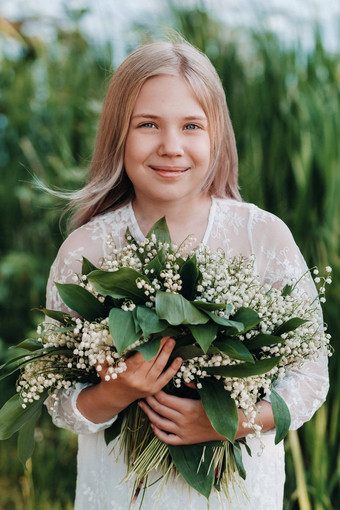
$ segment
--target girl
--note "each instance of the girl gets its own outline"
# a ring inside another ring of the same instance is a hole
[[[52,267],[47,292],[48,308],[63,309],[53,282],[70,282],[74,272],[80,273],[82,255],[96,264],[107,254],[106,237],[110,233],[119,249],[123,243],[127,226],[135,239],[142,240],[151,227],[160,217],[165,215],[173,242],[178,245],[190,234],[213,249],[222,248],[229,257],[241,254],[245,256],[255,255],[256,269],[262,280],[280,286],[304,273],[306,265],[287,227],[273,215],[241,201],[237,183],[237,156],[234,135],[227,109],[224,92],[216,71],[206,57],[187,43],[163,43],[148,44],[138,49],[123,62],[112,78],[104,105],[88,183],[73,197],[77,210],[74,220],[75,229],[62,246]],[[180,368],[182,360],[178,358],[164,371],[175,342],[170,338],[163,338],[158,355],[147,363],[139,352],[127,360],[128,369],[115,380],[105,381],[103,370],[100,384],[93,386],[81,385],[60,393],[57,405],[49,405],[54,424],[70,429],[79,435],[78,472],[75,509],[127,510],[131,495],[125,483],[120,483],[126,474],[125,462],[106,446],[103,431],[113,423],[118,413],[136,400],[150,420],[155,436],[169,445],[184,445],[223,438],[213,428],[206,415],[200,401],[170,396],[161,390]],[[261,445],[257,439],[247,439],[253,456],[243,455],[247,477],[245,482],[248,499],[243,498],[242,491],[233,493],[232,502],[214,493],[210,499],[210,508],[279,510],[283,503],[284,469],[284,444],[274,445],[274,422],[270,403],[262,400],[256,420],[262,426],[264,450],[260,456]],[[326,356],[321,355],[317,362],[307,362],[299,369],[294,369],[275,387],[286,402],[292,416],[292,428],[296,429],[312,416],[325,399],[328,387]],[[208,505],[203,497],[176,478],[164,487],[159,500],[165,509],[205,509]],[[144,502],[146,508],[153,508],[159,497],[153,487],[147,490]],[[237,437],[247,436],[251,431],[244,428],[241,413]],[[308,292],[316,293],[311,282]]]

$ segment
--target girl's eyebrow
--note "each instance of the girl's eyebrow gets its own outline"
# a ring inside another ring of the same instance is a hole
[[[138,114],[132,115],[131,119],[140,118],[154,119],[158,119],[161,117],[153,114],[143,113]],[[207,119],[206,116],[198,115],[190,115],[182,118],[182,119],[186,121],[195,120],[205,121],[206,123]]]

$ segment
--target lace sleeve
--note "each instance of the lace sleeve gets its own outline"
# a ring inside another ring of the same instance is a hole
[[[264,281],[270,282],[276,286],[282,286],[293,281],[298,281],[303,274],[307,272],[307,276],[296,287],[296,293],[306,293],[313,299],[317,294],[315,286],[306,264],[287,226],[276,217],[268,213],[255,209],[250,222],[252,248],[256,258],[257,268],[258,273],[263,276]],[[300,368],[293,367],[281,381],[276,382],[275,389],[285,401],[290,411],[291,417],[291,429],[294,430],[298,428],[305,422],[309,420],[325,400],[329,388],[328,369],[328,357],[326,352],[320,352],[318,359],[314,361],[307,360]],[[320,306],[320,327],[323,327],[322,311]]]
[[[96,265],[105,252],[105,234],[100,227],[100,222],[86,225],[78,229],[68,237],[61,247],[57,256],[51,268],[47,286],[47,309],[61,310],[72,313],[63,303],[57,291],[55,282],[62,283],[72,283],[73,273],[81,273],[81,262],[83,255]],[[67,390],[61,390],[55,391],[53,397],[48,397],[45,403],[53,422],[56,426],[68,429],[77,434],[84,434],[97,432],[108,427],[114,422],[116,418],[104,423],[94,423],[85,418],[78,409],[76,404],[78,396],[82,389],[88,385],[78,384]]]

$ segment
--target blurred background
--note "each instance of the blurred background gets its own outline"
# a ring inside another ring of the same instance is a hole
[[[83,186],[91,154],[99,115],[107,84],[114,69],[128,53],[141,43],[165,37],[171,27],[207,54],[215,65],[224,85],[238,146],[242,198],[278,215],[288,224],[309,265],[332,266],[334,282],[329,290],[324,312],[336,351],[330,361],[331,387],[327,401],[314,418],[297,432],[291,432],[286,442],[287,475],[284,510],[328,510],[340,508],[340,491],[339,353],[336,342],[340,334],[340,254],[339,249],[340,199],[340,3],[332,0],[268,1],[234,0],[177,1],[61,0],[47,3],[42,0],[2,0],[0,10],[0,363],[6,359],[8,346],[15,344],[33,332],[43,315],[33,309],[44,303],[46,282],[50,266],[65,235],[65,222],[58,223],[64,204],[33,186],[33,175],[49,186],[71,190]],[[17,459],[15,437],[0,445],[0,508],[6,510],[72,510],[76,470],[76,437],[64,430],[53,428],[46,412],[36,430],[37,443],[32,460],[25,471]],[[0,383],[0,405],[13,393],[15,379]]]

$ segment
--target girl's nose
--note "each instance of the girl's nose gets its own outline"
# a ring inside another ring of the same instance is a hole
[[[170,156],[168,157],[182,156],[184,153],[182,134],[174,130],[168,130],[165,132],[163,132],[160,138],[157,153],[161,156]]]

